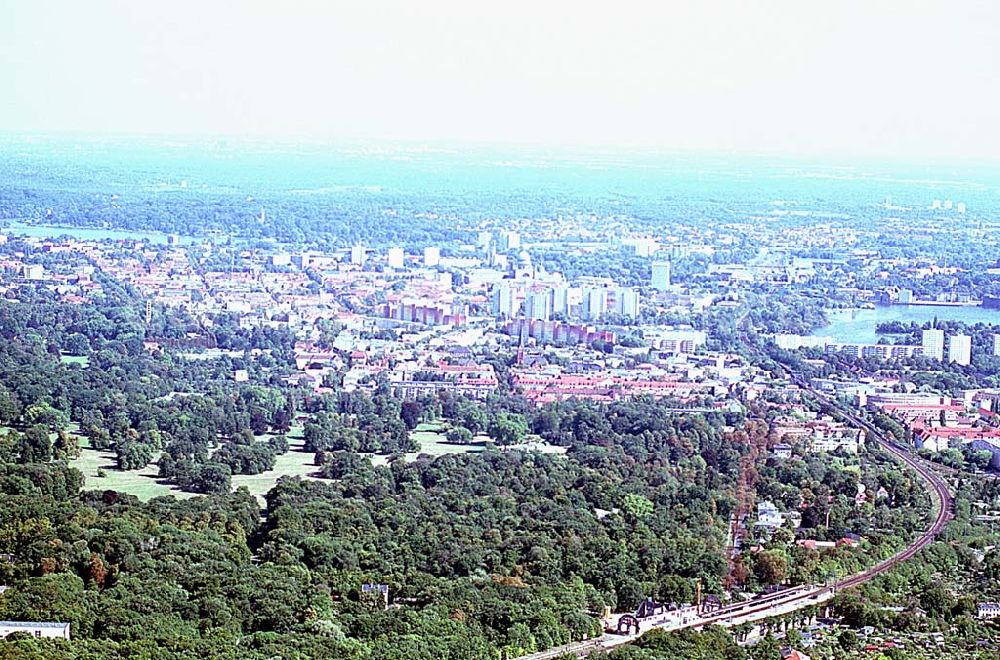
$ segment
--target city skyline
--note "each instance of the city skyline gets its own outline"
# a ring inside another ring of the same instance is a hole
[[[0,654],[5,658],[275,658],[548,660],[552,658],[786,660],[911,657],[963,660],[1000,649],[1000,103],[1000,5],[979,0],[847,0],[825,4],[786,0],[621,3],[292,0],[281,2],[0,0],[0,572]]]

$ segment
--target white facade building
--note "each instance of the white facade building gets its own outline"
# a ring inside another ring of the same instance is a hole
[[[948,355],[948,361],[962,365],[967,366],[971,363],[971,337],[967,335],[958,335],[950,336]]]
[[[652,273],[651,284],[652,288],[661,291],[665,291],[669,289],[671,281],[671,262],[667,261],[655,262],[652,265]]]
[[[29,264],[23,266],[23,275],[28,280],[36,281],[45,279],[45,268],[40,264]]]
[[[529,292],[525,301],[526,314],[529,318],[543,320],[547,321],[551,318],[553,306],[553,293],[550,289]]]
[[[405,256],[403,248],[398,247],[394,247],[389,249],[387,255],[387,260],[388,266],[394,269],[403,269]]]
[[[500,232],[498,243],[498,251],[502,252],[506,252],[519,249],[521,246],[520,236],[518,232],[507,230]]]
[[[0,621],[0,638],[4,638],[15,632],[24,632],[34,637],[41,638],[58,638],[70,640],[70,624],[61,622],[33,622],[11,621]]]
[[[626,317],[637,318],[639,313],[639,293],[632,289],[621,288],[616,291],[615,312],[620,315]]]
[[[932,359],[943,360],[944,356],[944,331],[940,329],[930,329],[922,331],[922,340],[923,354]]]
[[[364,246],[359,244],[352,247],[351,252],[351,263],[360,266],[364,265],[366,258],[366,250]]]
[[[982,619],[993,619],[1000,618],[1000,603],[994,602],[983,602],[977,604],[977,618]]]
[[[627,242],[631,243],[634,247],[635,255],[641,257],[650,257],[658,251],[660,246],[656,239],[646,237],[648,238],[637,238]]]
[[[646,332],[645,337],[652,349],[674,354],[690,354],[695,352],[698,347],[705,344],[707,337],[706,332],[690,329],[661,329],[657,328]]]
[[[556,287],[553,291],[553,313],[567,315],[569,310],[569,299],[570,287],[563,285]]]
[[[512,318],[516,316],[519,309],[514,289],[508,286],[499,285],[493,290],[492,311],[495,316],[504,316],[508,318]]]
[[[607,290],[602,288],[585,289],[583,293],[583,301],[581,314],[584,319],[589,320],[599,320],[605,313],[607,309]]]

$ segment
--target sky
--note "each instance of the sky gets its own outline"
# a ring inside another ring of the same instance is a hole
[[[941,159],[1000,160],[1000,3],[993,0],[645,0],[505,0],[501,2],[466,0],[281,0],[225,2],[210,0],[0,0],[0,133],[127,133],[322,140],[354,139],[630,147],[734,153],[826,154]]]

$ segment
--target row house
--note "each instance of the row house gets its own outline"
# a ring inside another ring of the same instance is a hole
[[[458,326],[465,325],[468,317],[463,313],[456,312],[452,306],[441,303],[423,302],[406,300],[395,303],[388,303],[382,306],[381,314],[384,318],[407,322],[433,326],[445,325],[452,326]]]
[[[615,376],[604,374],[590,376],[580,375],[528,373],[514,373],[513,385],[523,391],[526,398],[540,404],[570,398],[576,398],[600,401],[611,401],[631,398],[637,396],[666,397],[684,399],[689,398],[697,394],[715,394],[722,384],[711,382],[691,382],[676,380],[649,380]]]
[[[517,318],[507,322],[501,327],[502,332],[523,341],[529,338],[560,345],[590,344],[598,340],[607,343],[614,343],[616,338],[614,333],[609,331],[600,331],[591,325],[574,324],[536,319]]]
[[[916,449],[927,449],[937,452],[950,448],[955,448],[970,444],[978,440],[983,441],[1000,439],[1000,431],[995,429],[976,426],[963,426],[947,427],[935,426],[925,427],[918,424],[912,428],[913,444]]]

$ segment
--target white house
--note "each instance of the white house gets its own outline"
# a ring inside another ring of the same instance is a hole
[[[995,619],[1000,617],[1000,603],[996,602],[982,602],[977,605],[977,617],[981,619]]]
[[[25,632],[35,637],[42,638],[55,638],[70,639],[70,624],[61,622],[32,622],[10,621],[0,621],[0,638],[4,638],[13,633],[18,632]]]

